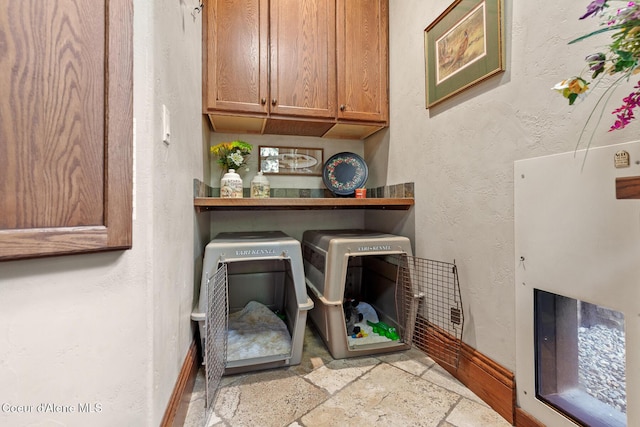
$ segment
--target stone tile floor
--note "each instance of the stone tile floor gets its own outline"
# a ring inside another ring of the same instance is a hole
[[[199,370],[184,426],[189,427],[227,426],[232,427],[319,427],[323,426],[358,427],[378,426],[489,427],[506,427],[510,424],[446,371],[421,352],[413,349],[407,351],[338,360],[334,360],[311,325],[306,327],[301,365],[291,367],[240,374],[224,377],[214,406],[214,412],[207,424],[204,405],[204,369]]]

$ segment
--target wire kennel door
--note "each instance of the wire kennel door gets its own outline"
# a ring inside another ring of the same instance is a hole
[[[205,367],[206,419],[209,426],[208,421],[212,415],[214,403],[225,367],[226,356],[228,307],[228,282],[227,263],[222,263],[212,277],[207,277],[206,281],[207,303],[207,308],[205,329],[206,333],[206,344],[204,349]]]
[[[398,290],[401,294],[397,299],[398,303],[402,305],[397,312],[406,319],[407,329],[404,334],[406,342],[415,346],[437,361],[457,369],[460,357],[464,319],[457,270],[456,264],[419,258],[411,256],[401,256],[398,265]]]

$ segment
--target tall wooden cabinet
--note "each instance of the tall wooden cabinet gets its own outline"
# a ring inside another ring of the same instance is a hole
[[[132,82],[133,70],[132,39],[133,5],[131,0],[51,0],[28,5],[13,0],[0,0],[0,127],[0,260],[4,260],[127,248],[132,246]]]
[[[206,4],[203,51],[203,107],[216,131],[324,136],[339,138],[362,138],[388,125],[388,0],[212,0]]]

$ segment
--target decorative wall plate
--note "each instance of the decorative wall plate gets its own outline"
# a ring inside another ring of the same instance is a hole
[[[368,177],[368,168],[365,162],[361,157],[354,153],[343,152],[334,155],[325,162],[323,170],[323,181],[327,188],[335,194],[343,196],[353,194],[357,188],[363,187]]]

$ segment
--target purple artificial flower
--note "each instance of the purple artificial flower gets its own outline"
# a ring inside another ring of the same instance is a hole
[[[605,54],[601,53],[598,53],[587,56],[585,59],[586,62],[588,62],[591,71],[598,71],[604,68],[606,58]]]
[[[638,5],[634,2],[629,2],[626,8],[622,8],[617,10],[617,16],[614,20],[614,24],[617,21],[621,23],[626,23],[630,21],[637,20],[640,16],[640,12],[638,9]]]
[[[611,127],[609,131],[612,131],[622,129],[628,125],[635,118],[633,110],[636,108],[640,107],[640,82],[633,87],[637,92],[633,92],[623,99],[624,104],[620,107],[612,112],[617,118],[615,122]]]
[[[578,19],[584,19],[588,17],[596,14],[603,10],[606,6],[607,0],[594,0],[588,5],[587,10],[587,12],[582,16]]]

